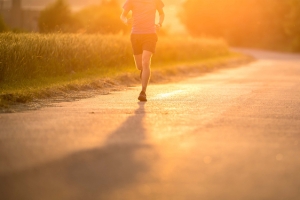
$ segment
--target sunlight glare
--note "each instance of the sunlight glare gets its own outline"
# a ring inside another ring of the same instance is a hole
[[[165,93],[159,94],[155,97],[159,99],[167,98],[171,96],[173,96],[183,92],[183,90],[177,90],[169,93]]]

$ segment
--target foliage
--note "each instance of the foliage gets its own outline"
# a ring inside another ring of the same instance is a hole
[[[126,32],[127,28],[121,21],[119,17],[121,12],[121,8],[119,4],[118,0],[103,0],[99,5],[95,5],[87,7],[73,14],[68,4],[66,4],[65,0],[56,0],[56,2],[50,5],[44,9],[41,13],[39,20],[39,28],[42,33],[57,32],[82,33],[88,33],[113,34],[121,32]]]
[[[231,45],[259,47],[275,49],[288,49],[291,42],[300,35],[299,28],[300,15],[299,14],[299,0],[288,0],[284,1],[280,0],[221,0],[223,1],[215,0],[187,0],[185,1],[181,15],[181,19],[189,31],[194,35],[206,35],[225,38]]]
[[[75,72],[83,72],[92,69],[97,69],[101,71],[105,74],[108,70],[114,69],[119,71],[123,66],[133,66],[132,52],[130,42],[127,36],[120,35],[64,34],[24,34],[2,33],[0,36],[0,84],[8,84],[20,82],[26,80],[33,80],[37,78],[63,76],[67,76]],[[160,37],[156,53],[153,61],[158,60],[165,63],[169,62],[198,60],[202,58],[207,58],[223,56],[228,54],[228,48],[224,41],[217,40],[188,38],[164,38]]]
[[[96,5],[85,8],[77,13],[75,14],[76,18],[80,25],[81,32],[92,33],[117,33],[126,31],[126,27],[121,21],[119,17],[121,12],[121,8],[117,0],[105,0],[107,1],[103,1],[98,5]]]
[[[65,1],[66,0],[57,0],[52,4],[48,6],[43,10],[41,12],[39,19],[39,27],[40,31],[46,33],[51,32],[64,31],[62,32],[69,31],[70,31],[71,26],[72,28],[73,20],[71,10],[69,6]]]
[[[0,16],[0,32],[4,32],[8,30],[8,28],[1,15]]]
[[[292,49],[296,50],[296,51],[300,52],[300,1],[298,0],[290,0],[290,11],[286,18],[287,21],[285,25],[285,29],[288,36],[292,39],[291,42]]]

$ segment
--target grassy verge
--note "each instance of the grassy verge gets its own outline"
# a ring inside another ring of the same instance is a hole
[[[7,107],[12,104],[29,102],[35,99],[49,98],[55,96],[61,96],[65,97],[73,91],[92,90],[102,90],[119,86],[123,86],[134,85],[139,83],[138,73],[134,66],[131,49],[128,37],[124,36],[116,35],[105,36],[101,35],[68,35],[55,34],[51,35],[29,34],[15,34],[8,33],[0,35],[0,107]],[[221,40],[185,38],[160,38],[158,44],[157,51],[153,59],[153,67],[152,82],[161,82],[180,77],[185,76],[191,73],[202,73],[225,64],[229,62],[234,63],[246,59],[243,56],[230,53],[226,44]]]

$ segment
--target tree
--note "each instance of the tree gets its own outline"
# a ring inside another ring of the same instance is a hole
[[[96,5],[88,7],[82,10],[75,14],[76,16],[76,21],[78,21],[82,30],[87,33],[99,33],[103,34],[112,33],[118,33],[122,31],[126,31],[126,27],[121,21],[119,17],[121,12],[121,8],[119,4],[118,0],[104,0],[98,5]]]
[[[232,45],[254,47],[259,47],[273,49],[285,49],[291,36],[295,39],[293,43],[297,45],[299,40],[299,21],[299,8],[300,0],[288,0],[284,1],[280,0],[221,0],[186,0],[183,6],[183,10],[181,14],[181,18],[188,31],[194,35],[205,35],[224,38]],[[287,2],[293,2],[290,4]]]
[[[1,15],[0,16],[0,32],[4,32],[8,30],[8,28]]]
[[[58,31],[69,32],[74,22],[74,20],[72,16],[71,10],[69,6],[65,1],[66,0],[55,0],[57,1],[52,4],[48,6],[43,10],[41,12],[39,19],[39,27],[40,31],[45,33]]]
[[[291,45],[291,50],[295,51],[300,52],[300,1],[298,0],[291,0],[289,1],[290,5],[290,11],[286,18],[285,30],[290,39]]]

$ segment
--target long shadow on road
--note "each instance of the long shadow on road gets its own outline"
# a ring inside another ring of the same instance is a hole
[[[139,183],[139,177],[147,172],[150,167],[150,163],[155,157],[155,153],[152,147],[145,143],[146,133],[143,123],[145,115],[144,103],[140,103],[138,108],[133,116],[129,117],[118,129],[109,136],[104,146],[100,148],[78,152],[56,161],[39,166],[29,170],[6,175],[0,176],[0,193],[1,199],[9,200],[14,199],[32,200],[37,199],[95,199],[122,199],[122,197],[118,197],[118,191]]]

